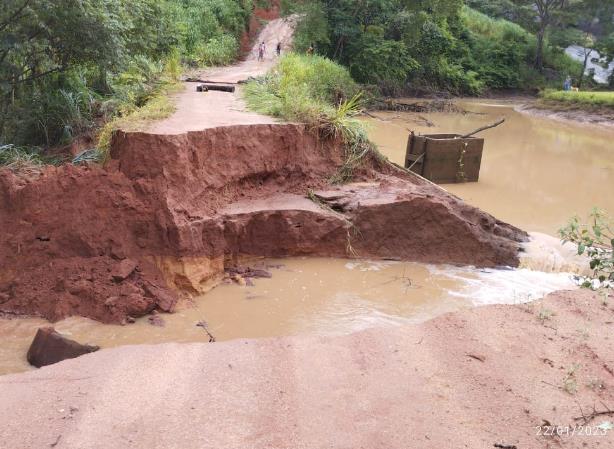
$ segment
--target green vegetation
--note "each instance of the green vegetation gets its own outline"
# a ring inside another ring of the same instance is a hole
[[[64,145],[81,134],[97,135],[100,126],[109,121],[102,134],[102,150],[108,140],[110,126],[134,123],[150,118],[161,117],[173,111],[163,94],[172,88],[185,66],[219,65],[231,63],[237,57],[239,37],[248,22],[252,7],[250,0],[5,0],[0,15],[0,144],[14,144],[20,147]],[[39,150],[27,150],[28,154],[39,154]]]
[[[581,66],[567,57],[561,49],[550,46],[545,42],[541,57],[544,70],[534,68],[534,63],[538,49],[538,37],[518,25],[503,19],[494,19],[463,5],[463,0],[427,0],[416,2],[405,0],[349,1],[303,0],[286,4],[287,10],[300,12],[305,15],[297,30],[296,47],[301,53],[313,42],[318,52],[348,67],[352,76],[359,82],[378,86],[386,95],[408,91],[443,91],[455,94],[480,94],[489,89],[526,89],[535,91],[551,83],[561,83],[570,70],[580,71]]]
[[[572,62],[559,47],[564,44],[593,42],[603,53],[614,54],[614,26],[610,24],[614,6],[597,0],[573,0],[554,5],[552,0],[286,0],[283,6],[286,12],[302,13],[295,41],[297,51],[302,54],[312,43],[323,58],[305,62],[297,56],[282,60],[278,72],[249,87],[259,110],[293,120],[322,123],[351,122],[357,102],[349,102],[358,91],[355,81],[385,94],[432,92],[478,95],[492,89],[534,90],[561,84],[566,75],[583,73],[582,64]],[[0,15],[0,145],[14,145],[21,150],[4,153],[5,166],[8,153],[24,164],[26,160],[18,155],[31,155],[33,161],[45,153],[39,149],[69,144],[76,136],[87,135],[98,139],[99,158],[104,158],[112,130],[120,125],[133,129],[149,120],[166,116],[173,111],[165,96],[174,89],[183,68],[229,64],[238,56],[240,36],[245,30],[254,6],[269,6],[268,0],[5,0]],[[535,7],[544,2],[550,4],[545,11]],[[311,84],[315,72],[319,82]]]
[[[580,92],[566,91],[546,90],[541,95],[542,99],[548,104],[552,102],[559,103],[565,106],[581,108],[610,109],[614,111],[614,92]]]
[[[275,68],[265,76],[247,83],[243,91],[248,107],[258,112],[292,121],[304,122],[316,129],[322,136],[342,139],[346,147],[346,162],[333,181],[344,182],[351,178],[353,170],[369,152],[377,152],[369,141],[363,125],[356,117],[360,111],[360,94],[347,69],[322,56],[309,56],[290,53],[282,57]]]
[[[581,224],[579,217],[573,217],[567,225],[559,231],[563,243],[570,242],[577,245],[578,255],[587,255],[592,275],[578,278],[583,287],[595,290],[614,287],[614,224],[604,211],[595,209],[589,214],[589,224]]]
[[[291,53],[282,57],[275,68],[264,77],[249,83],[244,87],[245,98],[249,106],[259,112],[289,120],[302,121],[312,124],[317,123],[324,117],[331,117],[335,112],[334,106],[342,101],[353,97],[358,91],[358,86],[352,79],[348,70],[323,57],[317,56],[310,57]]]

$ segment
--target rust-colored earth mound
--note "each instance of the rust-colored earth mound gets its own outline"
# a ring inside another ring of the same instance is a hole
[[[53,321],[77,314],[105,322],[119,323],[155,310],[172,311],[177,298],[176,290],[195,293],[210,288],[226,267],[246,256],[284,256],[303,255],[381,258],[487,266],[518,265],[519,242],[526,240],[527,234],[496,219],[427,182],[371,157],[355,173],[354,183],[334,187],[329,180],[344,162],[344,148],[338,141],[322,139],[300,124],[268,124],[221,127],[175,135],[118,132],[113,139],[111,160],[105,168],[65,166],[47,169],[36,179],[25,180],[3,170],[0,178],[0,313],[40,315]]]

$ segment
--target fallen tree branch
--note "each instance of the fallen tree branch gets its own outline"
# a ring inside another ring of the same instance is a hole
[[[609,416],[614,415],[614,410],[612,410],[606,405],[602,402],[603,407],[607,410],[599,411],[596,410],[595,406],[593,406],[593,412],[587,415],[584,414],[580,406],[580,410],[583,416],[572,418],[576,421],[584,420],[584,424],[587,424],[597,417],[600,416]]]
[[[502,119],[492,124],[482,127],[479,128],[467,134],[460,136],[460,138],[468,138],[476,134],[485,130],[493,128],[498,126],[505,122],[505,118]]]
[[[208,328],[207,323],[203,321],[199,321],[196,325],[197,327],[201,327],[206,332],[209,337],[209,343],[215,342],[216,340],[216,338],[209,332]]]

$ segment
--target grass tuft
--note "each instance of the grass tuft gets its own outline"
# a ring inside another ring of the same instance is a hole
[[[48,163],[41,154],[39,148],[35,147],[22,147],[10,144],[0,145],[0,167],[6,168],[15,173],[18,173],[26,175],[33,175],[39,173],[44,165]]]
[[[114,131],[121,129],[128,132],[142,130],[152,121],[163,119],[168,117],[175,112],[176,107],[169,96],[182,90],[184,85],[177,81],[167,81],[160,84],[150,95],[147,101],[140,107],[129,105],[121,110],[118,116],[104,124],[98,135],[98,143],[97,148],[100,153],[100,160],[103,162],[107,160],[109,155],[111,140]]]
[[[276,67],[266,75],[251,81],[244,87],[243,94],[249,108],[258,112],[291,121],[303,122],[311,126],[321,136],[327,138],[341,138],[345,144],[345,163],[330,181],[337,183],[346,182],[352,179],[354,170],[368,153],[379,154],[373,143],[369,141],[364,125],[356,118],[362,110],[362,94],[345,68],[324,57],[293,54],[289,53],[280,59]]]

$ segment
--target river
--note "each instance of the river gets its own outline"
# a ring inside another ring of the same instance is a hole
[[[380,112],[375,114],[383,120],[368,119],[370,137],[384,154],[396,163],[403,164],[409,130],[424,134],[433,133],[467,133],[502,117],[507,120],[503,125],[479,134],[485,142],[479,183],[443,185],[447,190],[502,220],[526,230],[554,235],[574,215],[585,216],[592,207],[599,207],[614,215],[614,131],[593,126],[566,123],[516,112],[513,103],[477,100],[459,102],[460,106],[473,113],[466,114],[450,113],[416,114],[412,113]],[[425,118],[435,126],[429,127],[419,117]]]

